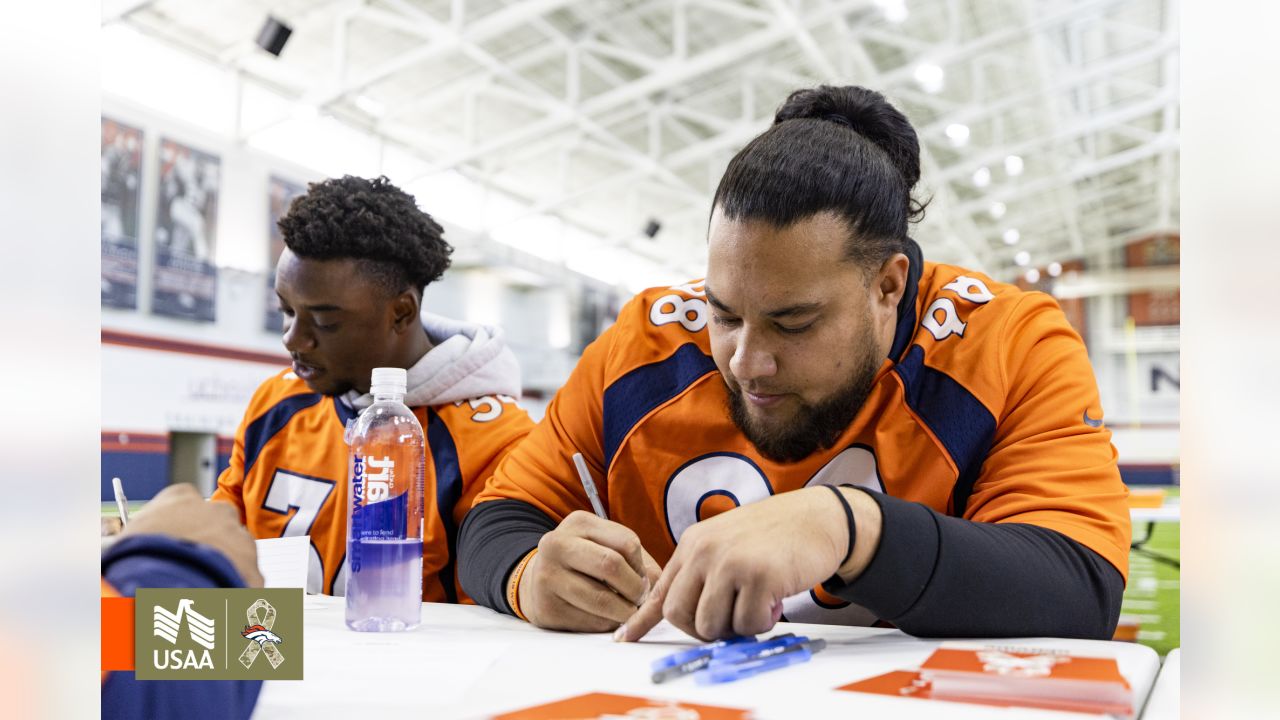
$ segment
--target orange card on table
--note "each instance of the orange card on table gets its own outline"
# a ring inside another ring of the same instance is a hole
[[[1001,706],[1015,706],[1088,712],[1107,712],[1123,716],[1132,715],[1132,691],[1113,658],[1090,657],[1040,649],[990,646],[967,643],[945,643],[922,664],[919,672],[903,671],[888,673],[848,684],[836,689],[893,696]]]
[[[632,718],[650,720],[747,720],[752,716],[750,712],[742,709],[696,704],[663,699],[656,699],[601,693],[589,693],[496,716],[493,720],[619,720],[623,718]]]

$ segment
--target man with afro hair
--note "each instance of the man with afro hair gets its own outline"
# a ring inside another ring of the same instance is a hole
[[[409,377],[405,401],[421,422],[427,436],[423,581],[423,599],[428,601],[469,602],[457,584],[454,553],[457,527],[476,493],[504,456],[533,426],[527,414],[514,403],[521,390],[519,368],[499,328],[457,322],[422,311],[423,291],[449,267],[452,248],[442,237],[442,227],[416,205],[414,198],[383,178],[344,177],[311,184],[307,193],[294,200],[279,224],[286,247],[278,262],[275,287],[284,321],[283,343],[294,362],[258,387],[238,430],[229,467],[221,475],[212,500],[231,503],[255,538],[310,536],[308,591],[342,596],[346,582],[347,423],[373,402],[369,390],[373,367],[405,367]]]

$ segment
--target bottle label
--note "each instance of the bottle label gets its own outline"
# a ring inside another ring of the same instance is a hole
[[[395,478],[394,461],[387,457],[381,458],[367,458],[368,472],[365,482],[366,502],[370,503],[383,501],[390,497],[390,491]]]
[[[395,461],[389,457],[364,457],[353,453],[352,476],[352,506],[350,536],[355,541],[350,548],[349,564],[352,572],[360,571],[362,564],[360,540],[398,539],[404,537],[407,506],[407,493],[393,498],[391,494],[395,479]]]

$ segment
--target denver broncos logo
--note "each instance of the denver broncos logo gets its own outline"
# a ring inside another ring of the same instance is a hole
[[[282,639],[277,635],[261,625],[246,625],[241,634],[244,637],[258,643],[260,647],[269,642],[276,644],[282,643]]]

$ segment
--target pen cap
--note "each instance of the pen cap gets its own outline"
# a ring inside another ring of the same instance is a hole
[[[381,367],[373,369],[371,381],[371,393],[376,398],[382,396],[397,395],[403,398],[406,392],[407,384],[407,372],[404,368]]]

